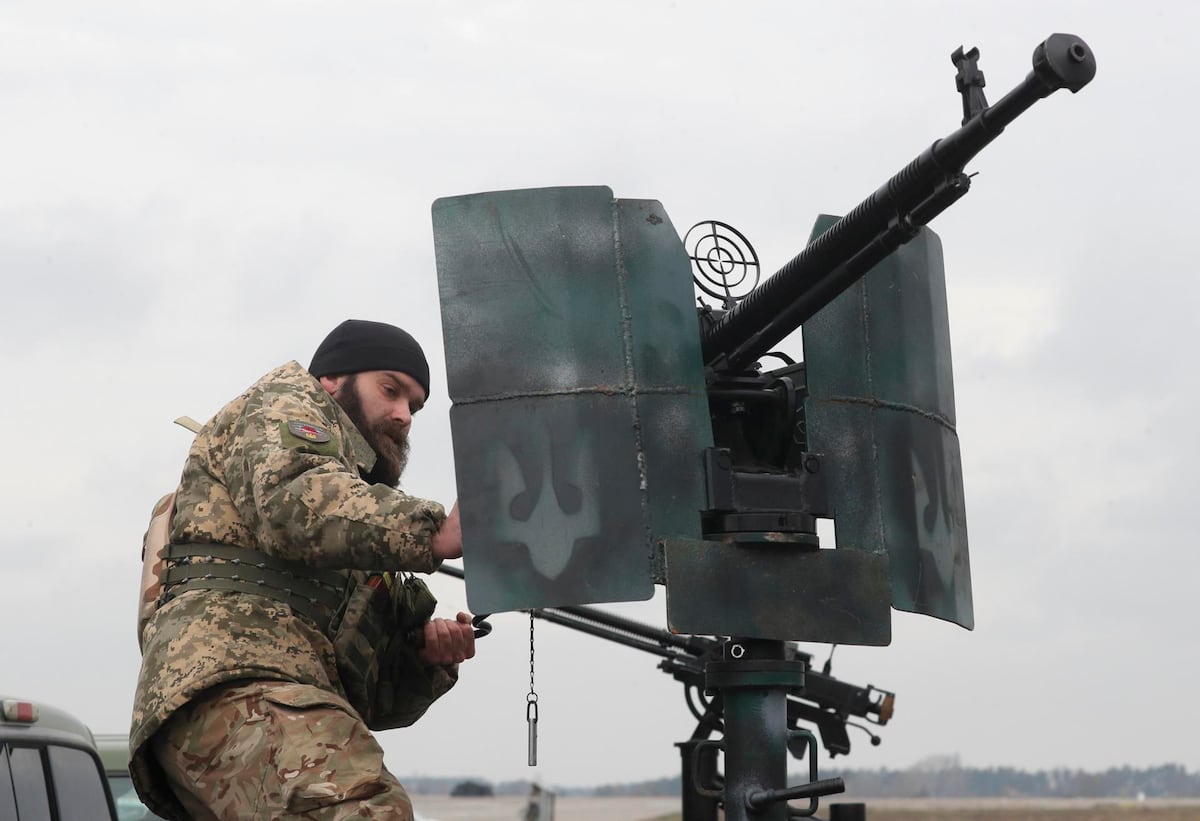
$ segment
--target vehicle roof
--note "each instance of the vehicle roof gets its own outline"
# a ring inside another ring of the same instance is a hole
[[[87,725],[66,711],[36,700],[0,695],[0,702],[13,700],[31,703],[36,706],[38,717],[35,722],[15,722],[6,720],[0,711],[0,739],[5,740],[49,741],[94,747],[94,737]]]
[[[129,736],[124,734],[99,733],[94,735],[96,746],[105,771],[110,774],[121,772],[128,772],[129,754]]]

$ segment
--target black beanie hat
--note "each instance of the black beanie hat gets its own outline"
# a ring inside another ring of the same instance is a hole
[[[340,324],[322,341],[314,355],[308,370],[313,377],[348,374],[374,370],[392,370],[408,374],[420,384],[429,396],[429,367],[421,347],[411,335],[399,328],[385,323],[350,319]]]

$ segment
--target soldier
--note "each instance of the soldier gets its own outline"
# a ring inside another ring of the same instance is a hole
[[[401,784],[383,766],[382,751],[369,730],[409,725],[456,682],[458,663],[475,655],[470,615],[430,619],[435,601],[412,571],[430,572],[462,551],[457,504],[448,517],[437,503],[411,497],[395,489],[407,461],[410,422],[429,394],[429,368],[420,345],[405,331],[383,323],[349,320],[335,328],[319,346],[307,371],[294,361],[273,370],[222,409],[195,437],[175,495],[156,608],[142,631],[143,660],[137,687],[130,740],[131,772],[140,797],[157,813],[173,818],[414,818]]]

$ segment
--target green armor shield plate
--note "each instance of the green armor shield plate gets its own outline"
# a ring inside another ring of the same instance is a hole
[[[493,192],[438,199],[432,210],[441,303],[468,601],[476,612],[647,599],[662,574],[654,543],[664,537],[698,537],[705,493],[701,454],[712,444],[688,257],[659,202],[615,199],[607,187],[575,187]]]
[[[808,389],[806,419],[809,450],[823,454],[838,547],[887,553],[893,607],[974,627],[961,462],[957,437],[944,272],[940,239],[924,227],[916,239],[899,249],[802,326]],[[837,219],[823,214],[814,226],[813,238],[829,228]]]

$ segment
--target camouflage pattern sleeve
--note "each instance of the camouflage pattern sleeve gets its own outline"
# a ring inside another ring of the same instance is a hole
[[[403,580],[385,575],[351,571],[353,585],[333,632],[332,641],[339,676],[348,699],[372,730],[410,726],[457,681],[457,665],[442,666],[426,664],[420,656],[421,633],[436,609],[436,599],[423,581],[414,576]]]
[[[392,610],[389,620],[396,626],[381,645],[379,657],[379,681],[367,723],[373,730],[410,726],[425,713],[433,703],[453,687],[458,678],[458,665],[428,665],[420,657],[419,633],[434,614],[438,602],[422,579],[413,577],[393,586],[391,593]]]
[[[418,720],[435,701],[451,689],[458,680],[458,665],[442,666],[426,666],[419,658],[417,647],[402,634],[392,636],[380,660],[379,683],[367,722],[372,731],[410,726]]]
[[[259,550],[319,567],[432,572],[439,564],[432,556],[432,538],[446,517],[442,506],[383,485],[370,485],[359,476],[358,464],[371,465],[375,456],[346,415],[311,376],[302,370],[292,378],[267,382],[249,395],[224,450],[224,480],[242,520],[251,528]],[[296,424],[315,426],[322,435],[312,442],[294,433]]]

